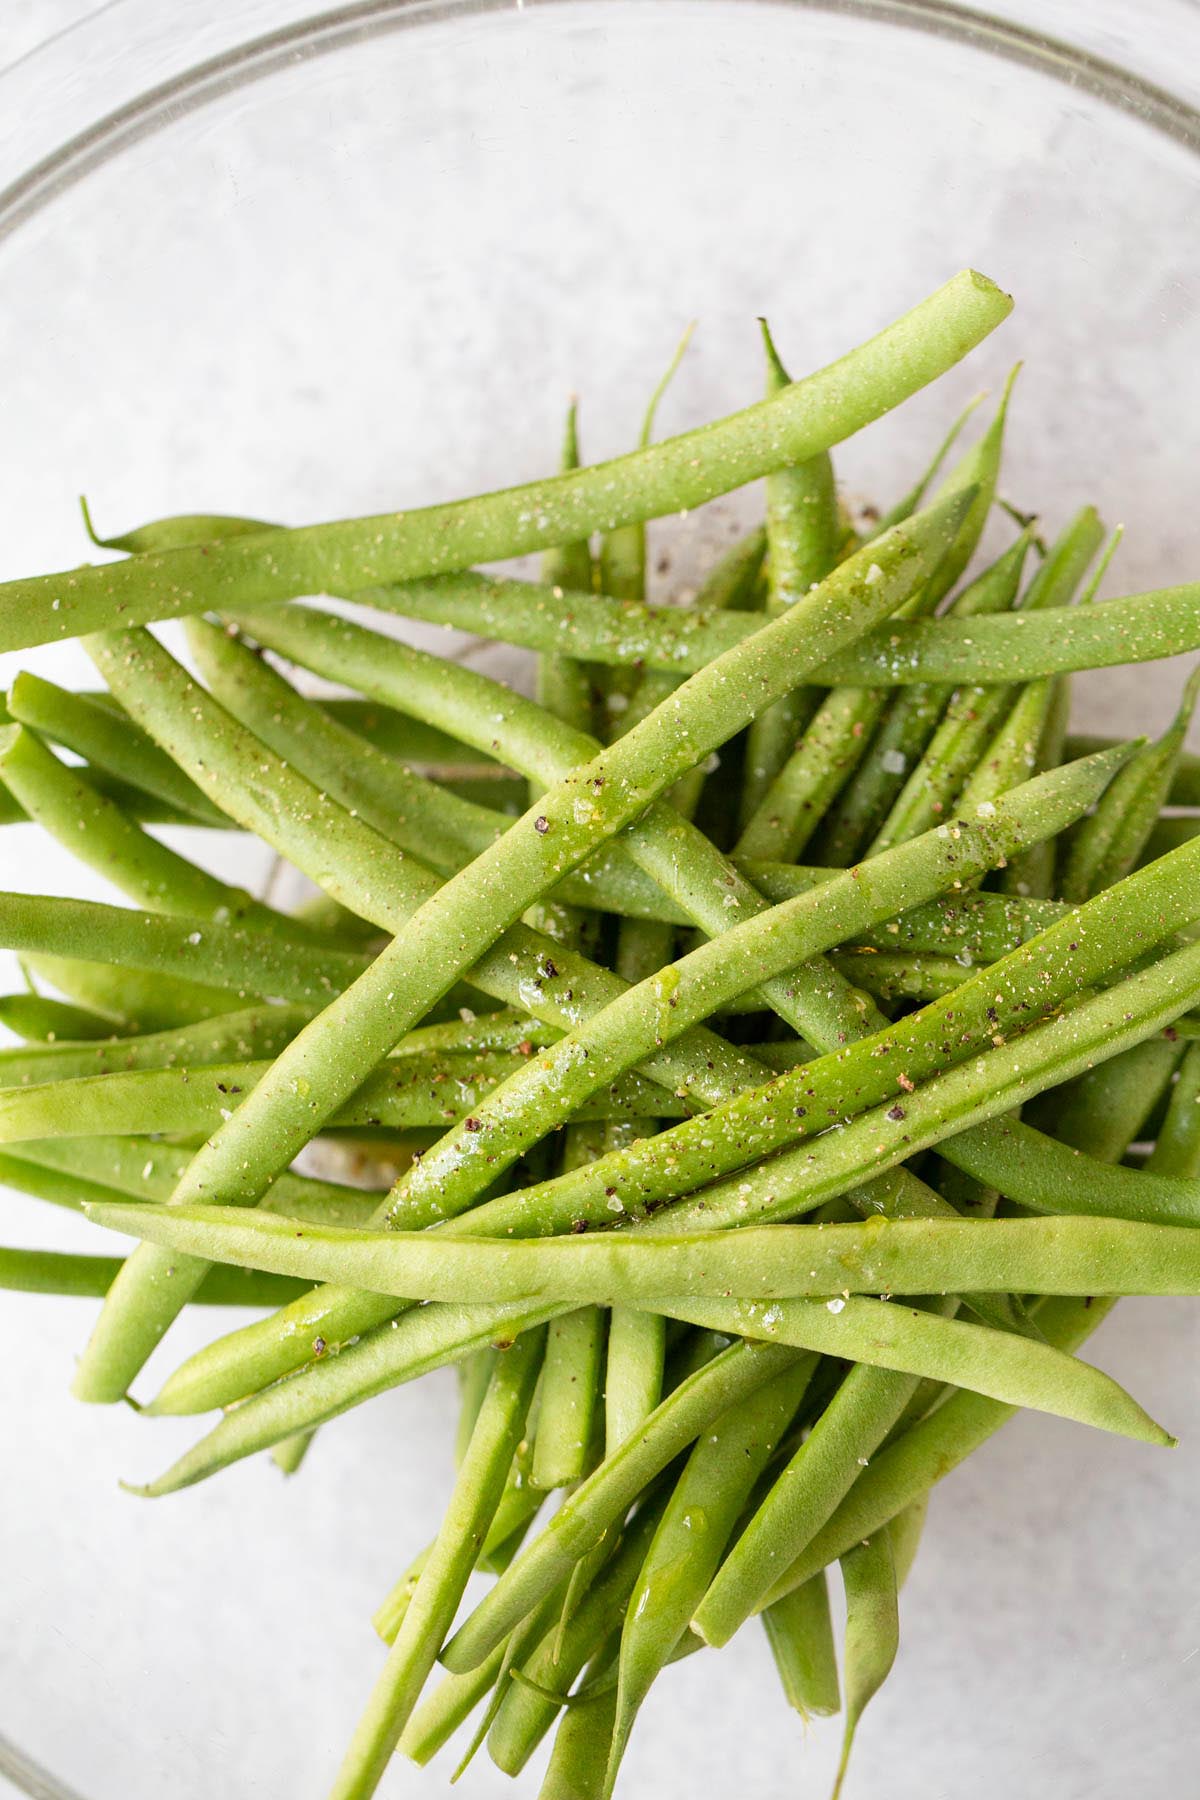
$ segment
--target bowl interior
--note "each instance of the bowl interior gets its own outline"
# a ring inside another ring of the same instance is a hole
[[[532,7],[363,8],[341,36],[299,41],[255,66],[254,79],[212,80],[201,105],[166,107],[0,241],[6,575],[66,566],[87,556],[74,496],[85,491],[102,530],[173,511],[228,510],[291,522],[406,506],[534,476],[551,466],[567,396],[577,391],[588,457],[625,449],[684,322],[697,318],[693,349],[661,412],[663,430],[679,429],[756,397],[761,386],[757,314],[797,372],[838,354],[940,282],[975,264],[1013,291],[1011,324],[935,389],[845,448],[837,460],[846,491],[887,502],[965,399],[1023,360],[1005,491],[1055,529],[1077,504],[1129,528],[1109,586],[1124,591],[1179,580],[1200,568],[1190,472],[1200,463],[1200,182],[1185,122],[1174,135],[1109,95],[948,28],[938,8],[759,4],[757,0],[562,0]],[[149,1508],[115,1491],[115,1478],[152,1472],[195,1434],[98,1414],[66,1398],[71,1359],[88,1325],[88,1306],[9,1299],[2,1314],[7,1368],[21,1374],[3,1403],[20,1479],[6,1483],[15,1580],[4,1641],[10,1732],[89,1800],[320,1794],[378,1661],[366,1618],[398,1569],[435,1524],[448,1479],[452,1382],[391,1395],[325,1433],[301,1479],[285,1489],[269,1465]],[[1198,1471],[1178,1452],[1168,1472],[1127,1448],[1027,1419],[969,1468],[940,1507],[913,1583],[908,1666],[864,1728],[856,1779],[862,1799],[908,1791],[997,1793],[1014,1774],[1037,1796],[1038,1769],[1118,1793],[1100,1711],[1115,1694],[1116,1657],[1101,1646],[1128,1630],[1129,1594],[1138,1590],[1136,1706],[1123,1686],[1121,1756],[1177,1783],[1194,1766],[1181,1729],[1162,1728],[1185,1703],[1186,1624],[1160,1550],[1178,1527]],[[628,1792],[679,1794],[704,1778],[771,1800],[792,1788],[794,1754],[818,1792],[837,1732],[824,1726],[801,1748],[758,1640],[720,1664],[696,1658],[631,1753]],[[1161,715],[1174,671],[1079,682],[1080,719],[1093,729],[1146,729]],[[1123,1309],[1109,1339],[1133,1384],[1178,1357],[1193,1326],[1169,1305]],[[758,498],[743,494],[660,530],[686,583]],[[1,845],[5,886],[101,895],[75,866],[10,830]],[[993,1770],[980,1786],[979,1716],[959,1717],[950,1693],[1001,1682],[1007,1699]],[[1070,1559],[1069,1615],[1049,1608],[1035,1656],[1027,1646],[1029,1601]],[[0,688],[20,664],[77,681],[87,673],[73,647],[0,659]],[[9,1241],[83,1241],[12,1196]],[[187,1318],[149,1372],[146,1387],[211,1328]],[[395,1768],[385,1793],[432,1795],[446,1775]],[[512,1790],[481,1760],[460,1789],[470,1797]],[[249,883],[263,874],[230,844],[224,866]],[[1114,1529],[1122,1531],[1125,1573],[1105,1582]]]

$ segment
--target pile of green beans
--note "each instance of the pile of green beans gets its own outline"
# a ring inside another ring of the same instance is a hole
[[[77,693],[23,670],[0,705],[0,827],[48,835],[112,887],[115,901],[0,892],[0,947],[20,957],[28,988],[0,999],[0,1183],[140,1242],[126,1256],[0,1248],[0,1288],[102,1300],[73,1385],[88,1402],[135,1401],[140,1419],[218,1412],[204,1437],[135,1494],[167,1496],[261,1450],[293,1474],[324,1424],[391,1387],[452,1365],[461,1379],[455,1474],[436,1538],[381,1576],[381,1671],[328,1793],[368,1800],[396,1752],[425,1764],[462,1725],[510,1776],[554,1733],[542,1800],[607,1800],[659,1673],[761,1616],[786,1705],[806,1718],[845,1713],[839,1794],[860,1716],[896,1662],[902,1589],[937,1481],[1021,1407],[1164,1447],[1170,1431],[1077,1350],[1123,1294],[1200,1296],[1200,761],[1184,749],[1200,679],[1135,743],[1068,735],[1067,675],[1200,649],[1200,583],[1091,604],[1116,544],[1086,506],[1046,545],[1027,523],[973,567],[998,521],[1005,432],[1020,428],[1012,378],[972,447],[954,449],[967,414],[870,530],[854,531],[839,500],[831,451],[956,363],[1007,316],[1008,297],[968,272],[827,369],[793,381],[764,323],[766,398],[697,432],[651,441],[686,335],[626,457],[586,466],[573,402],[557,476],[421,511],[291,529],[236,515],[175,515],[93,543],[117,560],[0,585],[0,651],[80,636],[105,688]],[[692,596],[654,590],[653,524],[766,476],[765,522],[727,549]],[[524,692],[402,641],[395,617],[473,632],[531,653]],[[293,864],[312,891],[289,909],[218,878],[206,860],[214,831]],[[142,1366],[188,1304],[257,1308],[143,1394]],[[532,581],[475,567],[534,551],[542,558]],[[838,1562],[846,1601],[841,1667],[827,1572]],[[186,624],[187,665],[147,628],[177,618]],[[472,1610],[461,1605],[476,1570],[495,1580]],[[311,601],[324,595],[374,610],[346,618]],[[310,674],[346,691],[309,699]]]

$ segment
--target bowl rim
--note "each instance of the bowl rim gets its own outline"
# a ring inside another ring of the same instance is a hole
[[[249,38],[157,82],[66,139],[0,189],[0,243],[67,190],[132,145],[190,113],[298,61],[323,57],[358,42],[420,25],[487,15],[580,4],[578,0],[514,0],[353,0]],[[742,4],[861,19],[962,43],[1087,92],[1200,156],[1200,110],[1173,91],[1098,54],[1024,24],[947,0],[736,0]],[[732,0],[689,0],[689,4],[730,4]],[[85,30],[96,15],[76,27]]]

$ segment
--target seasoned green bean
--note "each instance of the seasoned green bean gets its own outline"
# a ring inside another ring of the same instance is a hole
[[[805,677],[820,686],[886,687],[938,683],[989,685],[1162,659],[1200,648],[1196,583],[1109,599],[1083,610],[1056,604],[1039,613],[1014,612],[976,620],[897,618],[864,634],[861,641],[818,662]],[[682,676],[699,669],[755,633],[756,618],[736,611],[705,615],[696,610],[607,601],[603,596],[568,595],[569,607],[556,606],[552,623],[540,590],[530,584],[460,576],[398,590],[371,590],[370,601],[382,609],[423,617],[436,609],[442,621],[538,649],[556,648],[597,663],[638,664]],[[264,625],[277,610],[282,631],[291,607],[259,612],[238,608],[235,617]]]
[[[1012,301],[984,276],[964,271],[869,342],[801,382],[731,417],[613,461],[467,501],[301,529],[263,531],[56,575],[11,581],[0,586],[0,649],[11,650],[107,627],[118,614],[126,626],[215,607],[259,605],[301,593],[331,592],[514,556],[699,504],[845,439],[955,364],[1009,314]]]
[[[169,1133],[192,1135],[211,1133],[245,1106],[275,1065],[270,1061],[197,1064],[183,1068],[148,1068],[0,1089],[0,1144],[56,1137]],[[435,1129],[472,1116],[485,1093],[514,1066],[525,1062],[520,1053],[487,1052],[471,1055],[406,1056],[387,1061],[364,1080],[326,1122],[333,1127],[378,1126],[400,1130]],[[602,1095],[578,1109],[579,1118],[679,1116],[683,1107],[636,1076],[611,1084]]]
[[[1191,1228],[1086,1216],[981,1220],[948,1217],[870,1221],[853,1225],[748,1227],[727,1233],[607,1234],[506,1243],[448,1235],[394,1234],[304,1224],[280,1215],[197,1205],[164,1207],[116,1201],[85,1204],[85,1211],[98,1222],[195,1255],[378,1291],[440,1300],[559,1301],[685,1302],[732,1293],[768,1299],[847,1293],[999,1292],[1193,1294],[1200,1279],[1200,1239]]]
[[[561,779],[508,835],[422,903],[370,969],[299,1033],[238,1109],[199,1152],[179,1190],[182,1201],[210,1191],[251,1205],[361,1079],[361,1070],[385,1052],[474,961],[489,951],[508,974],[507,960],[494,946],[521,913],[600,843],[636,818],[675,778],[740,728],[758,704],[768,704],[805,662],[887,612],[921,577],[959,526],[964,496],[934,508],[874,547],[872,566],[882,578],[867,584],[863,566],[853,557],[830,580],[759,633],[754,643],[697,675],[615,746]],[[140,1294],[132,1273],[110,1301],[76,1374],[75,1392],[109,1399],[123,1391],[200,1271],[199,1264],[148,1253]],[[126,632],[92,645],[92,654],[114,685],[154,640]],[[644,840],[660,821],[675,852],[670,817],[651,812],[635,827]],[[115,688],[136,713],[133,698]]]

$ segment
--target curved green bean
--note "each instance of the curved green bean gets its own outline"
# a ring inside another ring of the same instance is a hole
[[[215,607],[264,604],[300,593],[331,592],[509,557],[579,539],[587,533],[686,509],[840,442],[954,365],[1008,315],[1012,302],[994,284],[974,272],[963,272],[866,344],[780,394],[715,423],[615,460],[497,493],[409,512],[290,530],[272,530],[132,557],[127,561],[0,585],[0,649],[11,650],[107,627],[118,613],[127,626]]]

